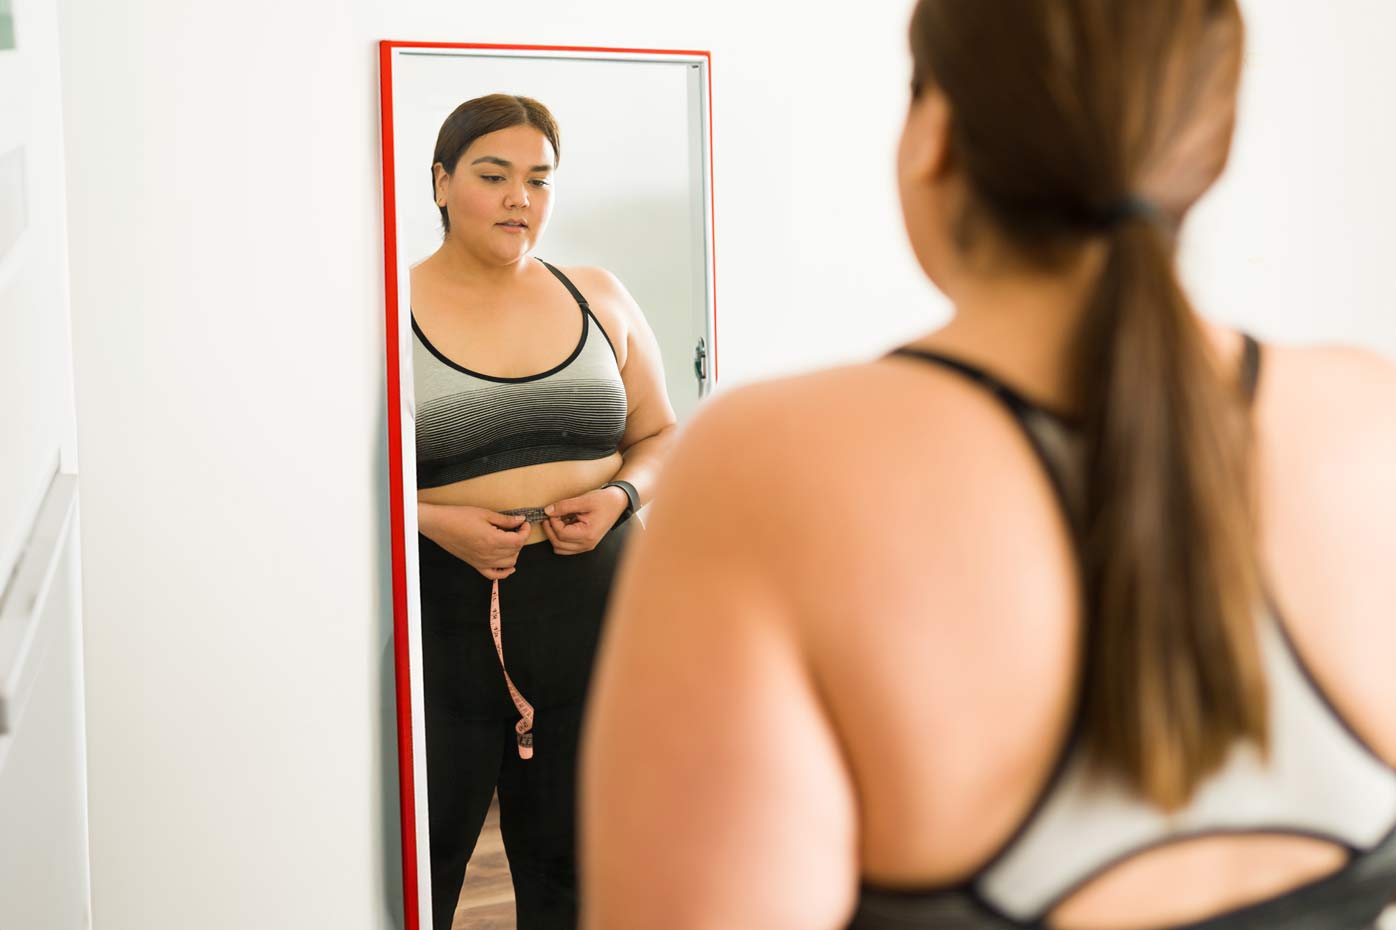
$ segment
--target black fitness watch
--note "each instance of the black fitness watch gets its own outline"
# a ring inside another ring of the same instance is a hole
[[[637,489],[630,483],[623,480],[613,480],[603,485],[602,489],[613,487],[620,488],[626,495],[628,499],[628,505],[617,520],[617,524],[624,521],[637,512],[641,505]]]

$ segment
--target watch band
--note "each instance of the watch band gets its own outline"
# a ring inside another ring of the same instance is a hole
[[[641,504],[638,492],[632,484],[623,480],[614,480],[604,484],[601,488],[614,487],[620,488],[627,496],[629,503],[626,510],[622,514],[622,518],[629,517],[640,509]]]

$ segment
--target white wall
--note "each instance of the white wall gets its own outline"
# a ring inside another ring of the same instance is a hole
[[[1340,0],[1321,4],[1298,0],[1242,0],[1248,23],[1248,57],[1237,136],[1228,172],[1192,217],[1185,242],[1185,269],[1199,305],[1215,318],[1245,326],[1262,335],[1285,341],[1336,341],[1362,343],[1396,358],[1396,280],[1389,255],[1396,242],[1396,130],[1391,99],[1396,73],[1389,40],[1396,31],[1396,7],[1386,0]]]
[[[376,39],[384,38],[711,49],[713,60],[718,325],[724,383],[870,354],[925,327],[945,312],[903,244],[890,165],[909,71],[903,42],[909,2],[891,0],[825,13],[738,0],[676,6],[635,0],[483,5],[403,0],[252,0],[238,5],[64,0],[64,67],[75,354],[82,477],[94,913],[98,930],[333,926],[345,930],[391,926],[397,878],[385,448]],[[1188,254],[1203,303],[1267,335],[1356,337],[1396,355],[1392,285],[1378,256],[1396,205],[1385,166],[1396,162],[1396,142],[1380,119],[1393,69],[1375,38],[1396,29],[1396,13],[1382,0],[1321,4],[1259,0],[1249,4],[1259,55],[1236,165],[1239,172],[1193,225],[1209,247]],[[1312,126],[1345,134],[1341,146]]]

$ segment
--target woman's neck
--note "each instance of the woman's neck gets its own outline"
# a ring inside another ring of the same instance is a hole
[[[1071,412],[1080,411],[1083,402],[1077,386],[1077,336],[1104,259],[1103,249],[1096,257],[1086,257],[1067,274],[963,276],[946,289],[956,308],[951,322],[911,344],[947,353],[984,367],[1050,409]],[[1220,373],[1231,372],[1238,368],[1244,343],[1240,334],[1198,316],[1197,322]]]
[[[526,275],[533,260],[529,255],[501,264],[491,262],[478,256],[465,245],[448,234],[441,246],[432,257],[439,273],[453,284],[479,292],[489,292],[507,289],[518,283]]]
[[[1068,272],[1052,274],[962,274],[946,290],[956,309],[953,319],[943,327],[913,344],[952,354],[994,371],[1035,399],[1055,409],[1076,410],[1079,405],[1074,382],[1076,336],[1099,271],[1100,259],[1087,255]]]

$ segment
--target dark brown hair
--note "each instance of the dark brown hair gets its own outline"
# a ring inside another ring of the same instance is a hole
[[[447,175],[453,174],[460,158],[475,140],[487,134],[520,125],[527,125],[539,130],[553,147],[555,167],[560,159],[560,144],[557,123],[548,109],[537,100],[523,96],[503,94],[491,94],[469,100],[459,105],[444,121],[439,131],[433,157],[432,174],[433,200],[436,195],[435,163],[441,163]],[[444,232],[450,232],[450,223],[447,207],[440,208]]]
[[[915,88],[936,86],[949,100],[951,155],[967,178],[972,201],[953,227],[960,248],[986,228],[1037,268],[1055,268],[1087,243],[1104,240],[1107,254],[1075,339],[1075,371],[1087,437],[1087,498],[1078,529],[1083,573],[1083,722],[1086,747],[1096,765],[1119,773],[1144,796],[1167,809],[1177,809],[1223,761],[1237,740],[1251,739],[1267,752],[1268,703],[1254,620],[1259,591],[1254,512],[1249,475],[1249,426],[1240,390],[1220,372],[1176,275],[1176,233],[1185,213],[1221,173],[1230,151],[1242,57],[1243,24],[1236,0],[920,0],[910,26]]]

